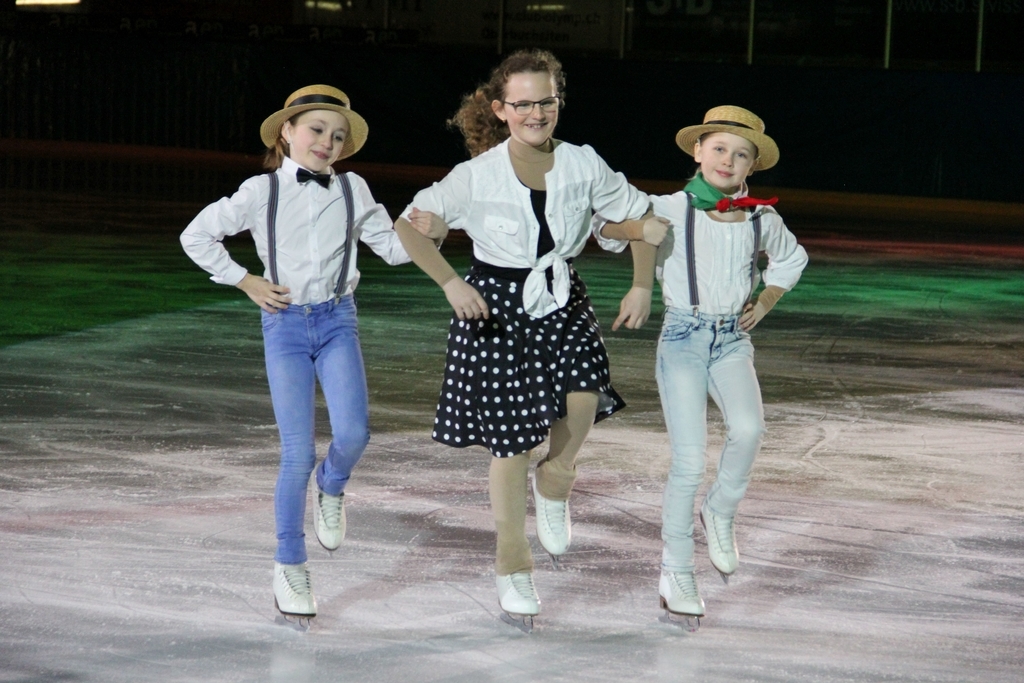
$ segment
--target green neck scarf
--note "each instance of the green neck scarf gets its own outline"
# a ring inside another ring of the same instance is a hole
[[[683,189],[690,194],[693,207],[698,210],[716,210],[723,213],[736,210],[760,206],[774,206],[778,201],[778,196],[767,199],[759,199],[747,196],[745,187],[734,196],[726,195],[708,183],[699,171],[695,177]]]
[[[716,188],[709,184],[704,178],[701,172],[697,172],[696,176],[685,186],[684,191],[692,195],[692,203],[695,209],[700,210],[714,210],[720,200],[727,198],[727,196]]]

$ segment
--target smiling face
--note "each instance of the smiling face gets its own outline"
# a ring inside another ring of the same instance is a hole
[[[289,145],[289,157],[298,164],[310,171],[318,173],[324,172],[340,157],[345,140],[348,136],[350,129],[348,121],[342,114],[329,110],[311,110],[301,114],[293,121],[286,121],[282,127],[281,135]]]
[[[537,102],[556,97],[558,93],[554,79],[548,72],[524,72],[512,74],[507,80],[504,91],[504,102],[497,100],[492,101],[492,110],[498,118],[508,124],[511,136],[519,142],[534,147],[543,147],[552,136],[558,119],[558,107],[549,112],[542,111],[541,105],[535,105],[528,114],[518,114],[510,103],[521,102]]]
[[[757,150],[754,144],[744,138],[731,133],[715,132],[707,135],[695,145],[694,158],[700,165],[700,169],[706,181],[724,194],[730,195],[739,191],[744,181],[751,173],[757,157]]]

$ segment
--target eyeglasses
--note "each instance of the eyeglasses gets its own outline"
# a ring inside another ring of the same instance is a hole
[[[512,106],[516,114],[523,116],[528,115],[533,112],[535,106],[539,106],[541,111],[545,113],[551,113],[557,110],[559,101],[559,96],[554,96],[538,101],[529,101],[525,100],[513,102],[502,101],[504,104]]]

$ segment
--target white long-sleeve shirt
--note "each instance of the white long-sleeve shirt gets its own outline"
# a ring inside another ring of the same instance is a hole
[[[713,315],[739,315],[749,300],[753,283],[762,277],[765,284],[777,286],[787,291],[796,285],[808,260],[807,254],[772,207],[759,207],[749,214],[747,220],[736,223],[726,223],[713,220],[703,211],[695,211],[694,236],[694,251],[700,312]],[[651,197],[655,214],[672,222],[669,234],[659,248],[656,273],[662,288],[664,302],[667,306],[687,308],[691,306],[688,285],[689,272],[684,241],[688,198],[684,191],[673,194]],[[761,237],[759,251],[765,251],[768,257],[768,265],[764,273],[752,272],[753,234],[752,219],[758,213],[761,218]]]
[[[333,176],[327,189],[314,182],[299,183],[295,175],[300,166],[286,157],[276,173],[279,180],[279,200],[275,227],[278,283],[289,288],[293,305],[318,304],[332,299],[342,266],[347,216],[344,194],[337,176]],[[183,232],[180,239],[184,250],[198,265],[211,274],[213,282],[236,286],[248,272],[231,258],[222,243],[223,238],[247,230],[251,232],[265,270],[264,277],[271,280],[267,231],[267,212],[270,188],[266,174],[245,180],[236,193],[204,208]],[[360,239],[389,264],[396,265],[410,261],[395,232],[385,208],[374,200],[365,181],[354,173],[346,173],[352,186],[354,213],[353,240]],[[348,276],[341,295],[346,295],[354,291],[361,276],[356,266],[357,251],[353,246],[349,251]]]
[[[590,218],[595,211],[613,221],[640,218],[650,205],[648,196],[630,185],[622,174],[613,172],[591,147],[560,143],[554,148],[554,167],[545,175],[546,191],[545,215],[555,246],[549,254],[537,259],[536,250],[540,227],[533,210],[529,190],[515,175],[506,141],[472,159],[458,165],[443,179],[418,193],[402,215],[407,218],[413,207],[438,214],[452,229],[462,229],[473,239],[475,256],[482,261],[502,267],[533,269],[523,287],[524,308],[531,317],[542,317],[565,305],[569,294],[569,276],[565,260],[579,255],[591,233]],[[600,245],[609,251],[623,251],[629,242],[607,239],[595,233]],[[549,293],[544,272],[550,266],[553,271],[553,291]]]

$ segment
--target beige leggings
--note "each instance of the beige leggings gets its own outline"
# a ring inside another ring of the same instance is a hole
[[[496,571],[498,575],[533,571],[533,560],[525,529],[529,464],[532,450],[510,457],[502,458],[492,457],[489,475],[489,493],[497,534]],[[575,460],[594,421],[598,404],[598,392],[574,392],[567,394],[567,416],[552,425],[549,440],[549,453],[537,466],[537,484],[542,496],[553,500],[568,500],[576,477]]]

